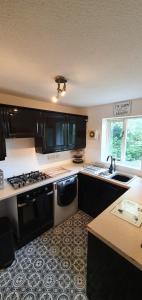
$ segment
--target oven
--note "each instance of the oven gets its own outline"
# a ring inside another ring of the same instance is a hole
[[[21,194],[17,196],[18,219],[18,243],[20,246],[23,245],[45,231],[53,226],[53,184],[48,184]]]

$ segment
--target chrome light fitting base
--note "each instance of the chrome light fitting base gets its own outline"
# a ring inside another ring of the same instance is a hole
[[[66,92],[66,87],[67,79],[63,76],[59,75],[55,77],[55,82],[56,82],[58,86],[57,87],[57,98],[58,98],[61,96],[59,95],[64,96]]]
[[[67,80],[64,76],[60,75],[59,75],[54,78],[54,79],[57,84],[57,96],[53,96],[52,98],[52,102],[56,103],[58,100],[60,96],[64,96],[66,93],[66,86]]]

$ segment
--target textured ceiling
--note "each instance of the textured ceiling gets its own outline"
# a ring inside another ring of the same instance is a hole
[[[71,105],[86,106],[142,97],[142,0],[52,0],[0,0],[0,89],[38,97],[43,99],[49,101],[56,91],[56,86],[54,82],[54,76],[60,74],[64,75],[69,79],[67,95],[59,101]]]

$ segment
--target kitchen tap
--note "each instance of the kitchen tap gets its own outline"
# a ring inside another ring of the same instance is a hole
[[[115,163],[115,158],[112,157],[112,155],[109,155],[107,158],[107,162],[108,161],[110,157],[111,159],[111,163],[109,169],[109,173],[113,173],[114,172],[116,168]]]

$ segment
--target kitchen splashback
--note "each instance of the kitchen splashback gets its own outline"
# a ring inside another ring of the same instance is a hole
[[[71,153],[70,151],[60,152],[48,154],[42,155],[44,154],[39,154],[35,152],[34,142],[34,138],[19,138],[17,139],[9,139],[6,141],[7,151],[7,156],[5,160],[6,161],[0,161],[0,167],[4,172],[4,176],[5,178],[24,173],[36,170],[44,169],[48,167],[52,164],[52,166],[57,165],[62,165],[63,163],[70,162],[71,160]]]

